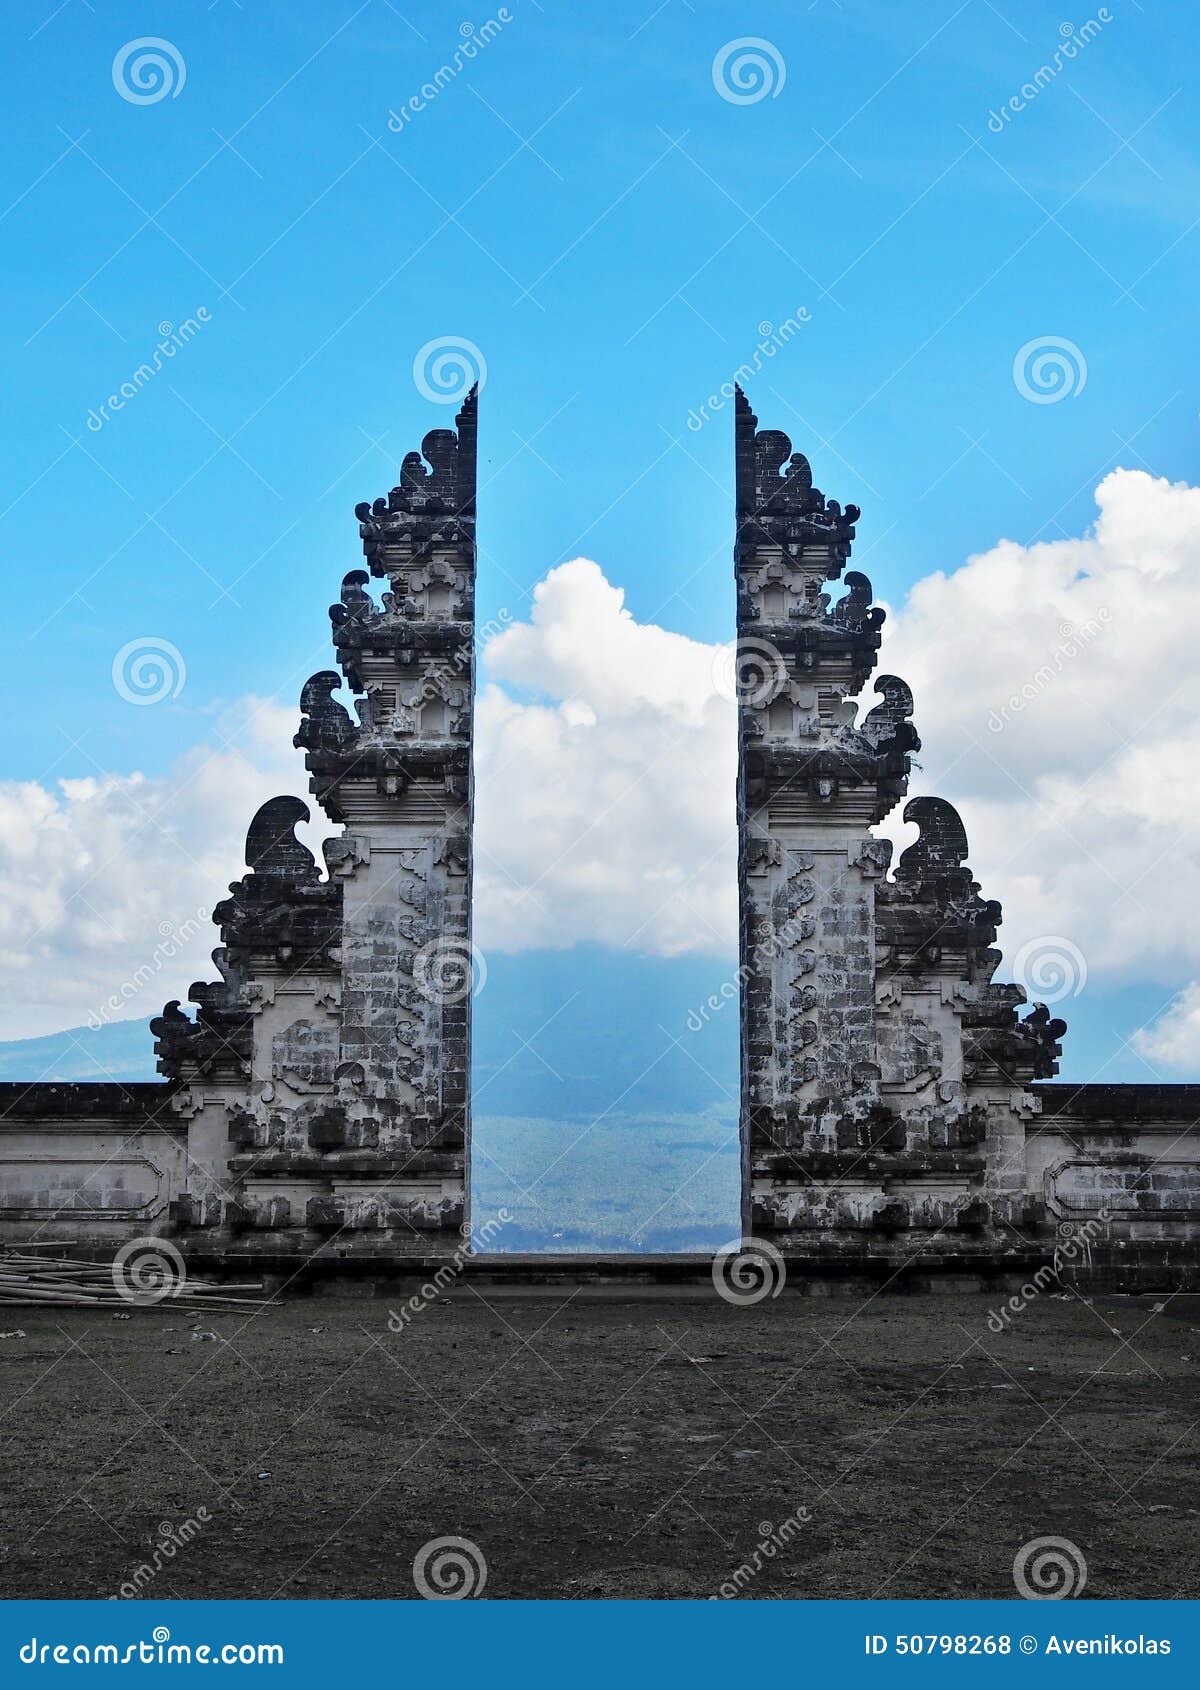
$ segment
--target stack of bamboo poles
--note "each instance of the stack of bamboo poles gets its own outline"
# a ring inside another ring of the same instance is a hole
[[[140,1288],[136,1274],[125,1272],[115,1264],[40,1253],[37,1243],[0,1250],[0,1307],[107,1307],[119,1312],[151,1307],[193,1310],[252,1309],[266,1306],[262,1282],[231,1284],[206,1282],[187,1275],[163,1287]]]

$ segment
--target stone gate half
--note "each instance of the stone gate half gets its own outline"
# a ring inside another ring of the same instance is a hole
[[[1195,1127],[1178,1128],[1200,1096],[1198,1087],[1037,1087],[1056,1073],[1065,1024],[1016,985],[995,982],[1000,904],[984,898],[967,865],[967,836],[956,810],[940,797],[915,797],[902,813],[920,832],[892,870],[892,845],[870,833],[905,797],[912,753],[919,749],[910,689],[895,675],[879,675],[865,713],[856,702],[877,663],[884,617],[865,574],[846,570],[860,514],[815,489],[809,464],[782,432],[762,429],[739,389],[735,417],[739,859],[745,1231],[822,1270],[940,1267],[1019,1270],[1087,1227],[1087,1262],[1105,1259],[1118,1275],[1148,1264],[1158,1273],[1194,1257],[1200,1186]]]
[[[368,569],[347,573],[330,616],[338,669],[315,673],[303,687],[299,733],[314,796],[341,832],[324,843],[325,875],[293,831],[310,813],[297,798],[277,797],[262,807],[249,827],[246,875],[213,914],[221,929],[220,982],[192,986],[195,1020],[171,1003],[153,1024],[160,1068],[172,1084],[172,1107],[188,1119],[190,1177],[173,1211],[184,1232],[238,1238],[241,1251],[394,1257],[452,1254],[467,1228],[471,989],[471,859],[477,395],[473,389],[451,429],[434,430],[403,461],[398,486],[356,512]],[[385,583],[380,607],[367,590],[372,576]],[[354,716],[333,695],[344,684],[353,701]]]

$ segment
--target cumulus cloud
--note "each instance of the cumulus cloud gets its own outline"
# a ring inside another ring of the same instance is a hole
[[[1200,641],[1200,489],[1118,469],[1096,488],[1097,521],[1087,534],[1025,546],[1003,539],[956,570],[923,578],[888,619],[881,665],[912,684],[923,748],[910,790],[947,796],[964,814],[975,873],[1006,910],[1000,941],[1010,964],[1049,936],[1076,946],[1093,986],[1141,980],[1182,988],[1200,969],[1200,811],[1188,773],[1200,753],[1200,676],[1193,655]],[[735,935],[731,835],[735,751],[732,709],[713,695],[714,648],[635,622],[596,564],[580,559],[553,572],[537,589],[533,616],[488,646],[479,746],[479,930],[506,947],[636,935],[647,950],[732,949]],[[897,815],[885,827],[902,846],[914,835]],[[664,908],[655,881],[665,876],[675,893]]]
[[[1088,535],[1025,546],[1003,540],[950,575],[939,572],[922,579],[887,625],[882,663],[911,682],[923,748],[912,792],[937,791],[961,809],[971,843],[971,863],[987,894],[1003,902],[1002,946],[1008,959],[1044,935],[1065,935],[1085,957],[1092,989],[1120,980],[1183,987],[1200,971],[1200,810],[1192,774],[1200,756],[1200,675],[1194,657],[1200,637],[1200,489],[1118,469],[1096,488],[1098,519]],[[1170,1048],[1175,1066],[1200,1061],[1200,1036],[1184,1055],[1182,1024],[1172,1023]]]
[[[1002,539],[955,570],[924,577],[888,619],[881,665],[911,682],[923,747],[910,790],[947,796],[963,814],[983,892],[1005,906],[1000,941],[1008,970],[1052,945],[1079,960],[1073,975],[1092,987],[1143,982],[1183,991],[1200,973],[1200,809],[1188,771],[1200,765],[1200,593],[1200,489],[1118,469],[1096,488],[1097,519],[1087,534],[1028,545]],[[478,917],[481,942],[508,948],[596,939],[667,953],[687,949],[733,952],[736,933],[731,810],[735,758],[733,710],[713,695],[714,648],[635,622],[596,564],[580,559],[551,573],[537,591],[532,618],[490,644],[480,713]],[[1143,1053],[1177,1069],[1200,1063],[1200,1018],[1186,1048],[1182,1014]],[[901,847],[914,835],[897,813],[884,827]]]
[[[247,822],[260,804],[278,791],[304,792],[307,780],[300,755],[291,746],[296,713],[264,700],[246,699],[214,720],[211,740],[192,749],[162,776],[107,772],[46,786],[30,781],[0,784],[0,1038],[34,1037],[63,1027],[154,1015],[169,997],[185,998],[192,979],[214,977],[209,955],[218,938],[208,916],[232,879],[244,872],[243,851]]]
[[[1173,1070],[1194,1070],[1200,1062],[1200,984],[1191,982],[1182,990],[1163,1013],[1147,1027],[1137,1030],[1132,1039],[1133,1047],[1153,1066]]]
[[[1003,948],[1011,960],[1049,935],[1078,949],[1091,987],[1145,981],[1183,994],[1138,1046],[1150,1062],[1181,1069],[1200,1059],[1200,917],[1200,811],[1191,774],[1200,756],[1200,593],[1200,490],[1120,469],[1096,488],[1097,520],[1087,535],[1024,546],[1004,539],[951,572],[924,577],[887,621],[881,665],[912,684],[923,747],[911,791],[941,793],[961,809],[983,893],[1004,903]],[[485,952],[597,942],[668,956],[694,950],[732,957],[736,946],[734,707],[713,688],[721,649],[636,620],[597,564],[580,558],[551,571],[537,587],[530,616],[487,642],[477,716],[476,935]],[[0,914],[4,1035],[11,1037],[81,1021],[153,951],[162,925],[211,906],[240,868],[245,826],[256,805],[275,791],[306,792],[291,707],[260,706],[231,746],[197,747],[168,776],[112,775],[47,787],[0,785],[0,863],[9,887]],[[149,1013],[208,969],[206,932],[152,996],[127,1013]],[[910,831],[895,818],[888,828],[902,845]]]
[[[665,956],[693,950],[732,953],[736,931],[735,745],[733,705],[714,693],[712,667],[718,649],[634,620],[596,564],[579,559],[552,571],[536,589],[530,622],[514,625],[490,641],[477,713],[476,934],[483,949],[516,950],[590,940]],[[89,1021],[152,1016],[169,997],[185,998],[192,979],[214,977],[209,955],[218,937],[207,914],[242,871],[246,825],[259,804],[277,792],[307,793],[308,778],[291,743],[298,719],[294,707],[246,699],[214,724],[214,734],[161,776],[114,772],[55,784],[0,782],[0,870],[7,892],[0,904],[0,1038],[26,1037]],[[310,849],[333,830],[314,803],[315,821],[305,832]]]
[[[731,953],[736,935],[735,716],[733,704],[714,691],[713,668],[719,649],[635,620],[595,562],[579,558],[552,570],[535,590],[531,619],[499,633],[486,647],[477,729],[476,931],[484,951],[568,946],[585,939],[669,956],[691,950]]]

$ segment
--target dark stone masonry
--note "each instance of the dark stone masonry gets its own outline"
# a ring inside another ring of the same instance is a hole
[[[338,670],[318,672],[302,688],[299,732],[314,795],[339,832],[324,843],[324,873],[294,833],[310,809],[295,796],[269,800],[249,824],[245,874],[213,912],[222,940],[213,957],[220,980],[191,986],[192,1015],[172,1001],[152,1023],[163,1086],[1,1087],[5,1131],[27,1173],[10,1160],[0,1233],[108,1242],[147,1232],[167,1233],[195,1258],[336,1262],[346,1256],[390,1263],[450,1256],[465,1247],[472,965],[470,925],[477,393],[471,392],[452,429],[433,430],[403,461],[398,487],[357,511],[367,568],[347,573],[330,614]],[[357,720],[332,695],[345,681]],[[373,575],[384,583],[380,609],[366,589]]]
[[[995,976],[1000,905],[980,894],[959,815],[943,798],[914,798],[902,811],[920,836],[899,858],[869,830],[904,800],[917,737],[911,691],[897,676],[879,675],[862,719],[856,702],[876,667],[883,614],[863,573],[847,569],[859,511],[825,498],[784,433],[762,429],[740,392],[736,412],[736,548],[742,1023],[743,1234],[786,1260],[792,1285],[1018,1282],[1052,1265],[1065,1280],[1112,1290],[1200,1286],[1200,1086],[1052,1084],[1066,1024]],[[136,1236],[169,1236],[190,1260],[304,1273],[398,1272],[462,1258],[469,1235],[472,758],[477,393],[471,392],[452,429],[430,431],[387,497],[356,507],[367,568],[347,573],[330,614],[337,665],[304,684],[298,735],[316,800],[340,831],[324,842],[322,870],[294,832],[310,811],[298,797],[272,798],[249,823],[245,875],[216,908],[218,980],[191,986],[192,1014],[171,1002],[153,1022],[161,1085],[0,1085],[0,1240],[51,1239],[102,1252]],[[354,715],[333,695],[345,686]]]
[[[738,669],[743,1116],[745,1227],[806,1269],[998,1272],[1057,1258],[1065,1277],[1115,1285],[1197,1283],[1197,1222],[1200,1218],[1200,1086],[1039,1086],[1054,1075],[1066,1025],[1015,985],[995,982],[1000,904],[984,898],[967,865],[967,836],[956,810],[941,798],[916,797],[902,811],[920,834],[891,870],[892,846],[868,832],[905,798],[911,755],[920,748],[911,691],[896,675],[875,678],[876,703],[858,720],[857,698],[876,665],[884,616],[863,573],[846,570],[860,513],[814,489],[809,463],[781,432],[762,429],[741,392],[736,411]],[[844,595],[834,600],[825,585],[842,580]]]

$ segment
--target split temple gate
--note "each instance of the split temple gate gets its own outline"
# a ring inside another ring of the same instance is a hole
[[[1065,1025],[996,976],[999,910],[972,879],[962,821],[943,798],[915,798],[902,811],[920,833],[893,867],[891,845],[870,831],[904,800],[912,754],[919,748],[911,692],[899,677],[878,675],[862,712],[858,700],[876,667],[883,617],[865,575],[847,568],[859,512],[816,491],[808,462],[781,432],[762,429],[739,390],[735,423],[738,772],[744,1237],[786,1259],[792,1282],[953,1276],[956,1283],[1025,1277],[1067,1249],[1072,1279],[1116,1289],[1200,1285],[1200,1086],[1052,1084]],[[469,1250],[472,741],[475,627],[477,393],[472,391],[451,429],[430,431],[387,496],[356,508],[367,568],[347,573],[330,614],[337,665],[304,684],[299,733],[314,796],[338,832],[324,842],[322,870],[294,832],[310,811],[297,797],[271,799],[249,823],[245,875],[216,908],[218,980],[191,987],[192,1015],[171,1002],[153,1022],[161,1084],[0,1084],[0,1239],[52,1238],[101,1252],[137,1236],[163,1236],[204,1266],[256,1263],[284,1273],[421,1270]],[[344,685],[354,714],[332,695]]]

